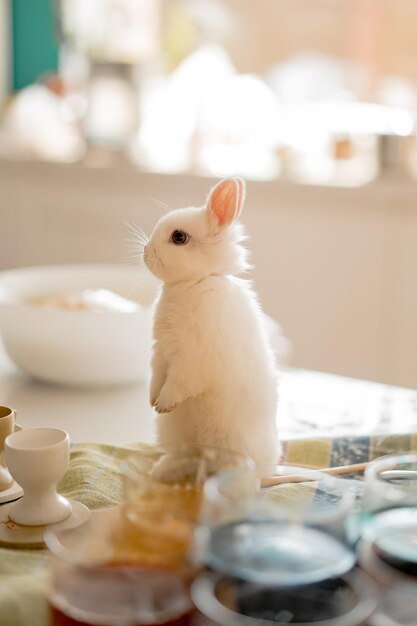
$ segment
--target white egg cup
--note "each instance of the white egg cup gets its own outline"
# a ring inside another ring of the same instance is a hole
[[[36,526],[54,524],[60,522],[70,516],[72,512],[72,505],[70,501],[57,493],[56,488],[58,482],[67,470],[69,459],[70,442],[68,434],[63,430],[52,428],[36,428],[15,432],[6,438],[4,448],[7,465],[11,475],[22,487],[25,495],[9,510],[9,518],[15,523],[25,526]]]
[[[3,458],[4,442],[7,437],[14,432],[15,422],[15,412],[10,407],[0,406],[0,492],[10,489],[14,481],[7,468],[5,467]]]
[[[16,412],[11,408],[4,406],[0,406],[0,504],[8,503],[22,497],[23,491],[20,485],[14,481],[5,463],[4,446],[5,439],[11,434],[22,429],[15,421],[16,417]]]

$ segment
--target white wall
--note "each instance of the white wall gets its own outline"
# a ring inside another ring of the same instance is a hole
[[[386,181],[355,189],[307,187],[274,182],[253,182],[249,184],[244,220],[249,231],[255,266],[253,276],[266,311],[280,322],[294,345],[293,365],[413,387],[417,384],[417,184]],[[78,165],[69,166],[2,162],[0,166],[0,268],[46,263],[102,261],[123,262],[127,256],[125,220],[135,222],[149,231],[162,212],[148,197],[154,196],[174,207],[202,203],[212,182],[208,179],[186,176],[162,176],[138,173],[135,169],[88,169]]]

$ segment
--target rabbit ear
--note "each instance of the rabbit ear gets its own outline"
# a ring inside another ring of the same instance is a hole
[[[207,203],[207,208],[210,219],[214,221],[217,226],[224,226],[230,224],[239,217],[241,212],[245,195],[245,182],[241,179],[236,178],[232,179],[226,179],[217,184],[211,191]]]

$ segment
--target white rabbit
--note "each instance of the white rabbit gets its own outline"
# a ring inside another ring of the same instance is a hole
[[[268,342],[262,311],[249,283],[234,276],[247,268],[247,252],[240,243],[244,238],[242,227],[237,221],[241,212],[245,194],[245,183],[239,179],[225,179],[213,188],[204,207],[182,209],[170,212],[157,223],[144,249],[144,260],[151,272],[164,282],[155,312],[150,401],[158,413],[158,440],[162,445],[192,443],[221,446],[251,456],[264,475],[278,460],[278,445],[276,428],[277,378],[273,352]]]

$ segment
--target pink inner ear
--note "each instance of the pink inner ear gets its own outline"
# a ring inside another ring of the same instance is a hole
[[[245,184],[243,180],[242,179],[238,179],[236,180],[238,187],[238,192],[237,205],[236,216],[234,217],[238,218],[239,217],[242,210],[244,200],[245,192]]]
[[[232,222],[236,214],[238,196],[239,190],[236,181],[232,180],[227,180],[222,183],[212,192],[211,201],[211,209],[217,218],[219,225]]]

